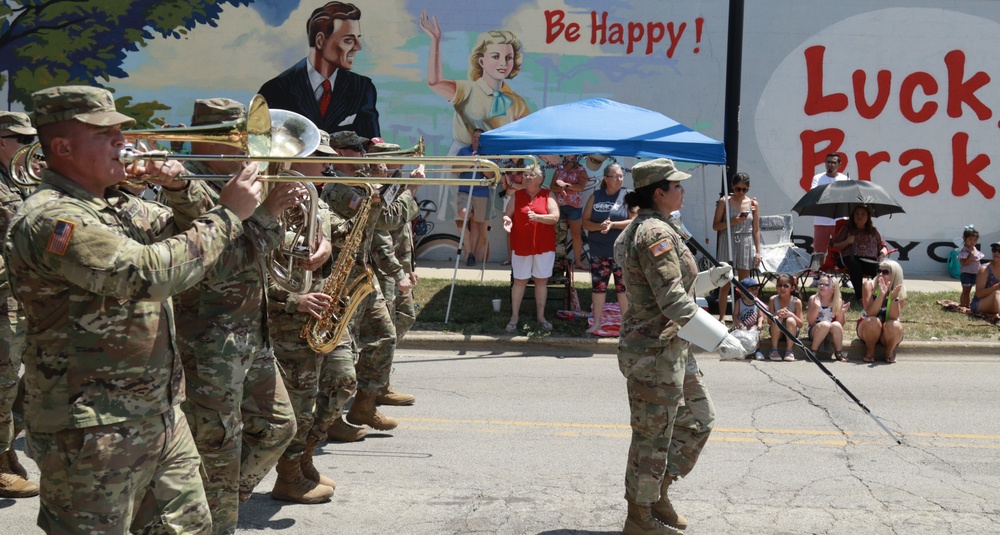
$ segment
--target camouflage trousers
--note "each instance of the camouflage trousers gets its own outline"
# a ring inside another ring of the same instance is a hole
[[[322,442],[326,440],[326,431],[334,420],[339,417],[344,406],[355,392],[357,385],[350,337],[345,335],[346,342],[342,341],[333,351],[325,354],[317,354],[301,339],[296,342],[274,342],[275,350],[283,379],[296,418],[296,434],[283,453],[284,458],[291,460],[299,459],[304,452],[310,436]]]
[[[396,343],[396,331],[389,303],[394,303],[395,293],[383,295],[379,292],[373,292],[366,297],[367,301],[359,310],[353,318],[351,331],[358,350],[358,358],[356,366],[356,374],[358,385],[358,390],[375,396],[383,388],[388,385]]]
[[[24,347],[24,318],[16,313],[1,313],[0,318],[0,453],[5,452],[12,447],[18,431],[22,428],[23,408],[20,403],[16,403],[17,397],[22,354]]]
[[[133,532],[203,534],[211,533],[212,521],[199,470],[199,457],[184,413],[175,407],[167,412],[156,416],[101,426],[64,430],[54,433],[34,433],[29,430],[27,437],[27,451],[39,466],[41,491],[38,524],[46,533],[128,534],[135,516],[153,522],[132,527]]]
[[[398,291],[394,301],[394,306],[393,315],[395,323],[397,344],[402,340],[405,335],[411,328],[415,322],[415,317],[416,311],[412,291],[404,293]]]
[[[202,457],[205,479],[205,490],[212,513],[214,533],[235,533],[238,517],[238,492],[250,492],[275,465],[295,433],[295,417],[272,350],[264,347],[261,351],[222,358],[217,355],[184,355],[183,359],[186,377],[187,399],[182,406],[188,418],[197,448]]]
[[[669,348],[651,348],[641,352],[655,357],[660,370],[639,366],[631,368],[632,373],[626,373],[628,395],[630,404],[632,436],[625,476],[626,497],[639,504],[651,504],[659,500],[662,481],[666,477],[676,479],[687,475],[694,467],[715,423],[714,407],[704,384],[695,357],[688,351],[682,351],[679,363],[675,351],[671,352]],[[620,350],[620,364],[624,358]]]

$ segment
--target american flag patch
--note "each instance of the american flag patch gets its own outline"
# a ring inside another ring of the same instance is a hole
[[[650,252],[656,257],[671,250],[673,246],[668,238],[664,238],[649,247]]]
[[[68,247],[69,242],[75,228],[75,224],[61,219],[56,221],[56,226],[51,236],[46,249],[49,252],[59,255],[64,255]]]
[[[349,204],[350,209],[357,209],[362,199],[363,198],[359,195],[355,194],[352,198]]]

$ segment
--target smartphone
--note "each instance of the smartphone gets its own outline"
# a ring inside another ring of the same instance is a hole
[[[750,211],[742,211],[740,214],[741,217],[749,217],[751,213]]]

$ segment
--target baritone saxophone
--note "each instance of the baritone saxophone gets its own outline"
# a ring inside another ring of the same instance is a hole
[[[351,280],[358,254],[365,254],[359,249],[365,238],[367,223],[373,207],[379,199],[373,185],[366,183],[357,185],[367,191],[367,197],[354,218],[353,225],[334,263],[331,274],[325,281],[322,292],[331,297],[331,304],[319,318],[311,317],[302,330],[301,335],[316,353],[328,353],[337,347],[358,307],[364,302],[369,293],[375,290],[375,277],[372,268],[362,259],[361,263],[364,267],[364,271]]]

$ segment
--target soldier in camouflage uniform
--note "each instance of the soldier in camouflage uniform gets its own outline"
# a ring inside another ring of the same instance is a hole
[[[214,534],[234,533],[238,522],[239,502],[248,500],[253,489],[275,465],[295,433],[295,418],[286,390],[280,376],[268,334],[265,293],[267,278],[265,270],[266,254],[256,254],[257,261],[223,279],[210,279],[183,293],[176,298],[178,344],[186,376],[187,399],[183,405],[205,472],[205,490],[212,513]],[[195,101],[191,126],[203,126],[240,119],[247,115],[243,104],[229,99],[214,98]],[[211,162],[202,166],[197,162],[187,162],[188,169],[198,174],[224,173],[241,164],[229,162]],[[209,154],[243,153],[240,148],[210,143],[192,143],[192,153]],[[218,184],[208,181],[209,198],[216,199]],[[243,246],[254,251],[254,242],[243,239]],[[297,185],[297,195],[305,195],[305,189]]]
[[[12,289],[23,305],[27,323],[24,354],[26,399],[27,451],[41,470],[41,505],[37,524],[48,533],[126,533],[141,501],[151,506],[162,531],[209,534],[212,522],[199,473],[199,457],[184,415],[177,406],[184,400],[183,371],[176,346],[171,295],[193,286],[205,276],[221,277],[253,260],[251,251],[268,252],[280,239],[279,227],[265,208],[254,210],[260,187],[255,181],[256,165],[252,164],[223,189],[218,206],[202,214],[204,200],[185,182],[173,181],[184,169],[178,162],[155,163],[134,171],[161,180],[174,209],[122,194],[114,186],[125,178],[125,168],[117,159],[125,141],[120,128],[135,121],[117,112],[110,91],[84,86],[63,86],[33,93],[34,119],[48,163],[40,184],[15,217],[5,244]],[[254,248],[230,247],[244,231],[253,236]]]
[[[630,306],[623,315],[618,354],[620,369],[626,379],[631,411],[632,439],[628,457],[625,482],[628,513],[623,532],[627,534],[677,534],[687,526],[686,519],[675,512],[667,496],[667,488],[673,481],[688,474],[693,468],[714,424],[714,409],[689,343],[694,340],[707,349],[739,347],[739,343],[726,333],[725,327],[696,305],[693,293],[713,284],[718,287],[731,277],[731,267],[724,265],[699,275],[694,258],[677,231],[667,220],[672,212],[681,208],[684,190],[680,183],[691,176],[677,170],[669,159],[656,159],[638,164],[632,169],[636,190],[624,198],[631,208],[639,206],[638,216],[615,241],[615,260],[622,268]]]
[[[411,328],[415,320],[415,311],[411,288],[418,280],[413,262],[413,245],[411,221],[418,216],[420,212],[415,212],[411,219],[394,221],[392,227],[388,229],[389,242],[392,246],[392,252],[385,252],[382,256],[395,258],[396,262],[386,262],[386,270],[376,268],[376,276],[380,283],[396,332],[396,342],[400,342],[407,331]],[[415,401],[415,396],[395,391],[389,383],[381,389],[376,399],[376,405],[397,405],[401,406],[412,405]],[[400,151],[400,145],[380,141],[369,146],[372,153]],[[385,167],[386,176],[401,177],[403,164],[390,164]],[[396,291],[396,276],[409,278],[410,289],[406,291]],[[410,178],[424,178],[422,165],[410,173]],[[418,186],[412,185],[406,188],[413,197]],[[394,355],[390,354],[388,358],[391,364]],[[395,271],[397,264],[402,272]]]
[[[396,338],[395,328],[380,282],[375,280],[376,288],[358,308],[350,327],[357,351],[356,367],[357,387],[356,397],[346,418],[349,423],[368,426],[378,430],[391,430],[398,424],[376,409],[376,398],[388,384]],[[412,218],[419,209],[409,191],[404,190],[387,203],[378,194],[375,200],[376,204],[366,224],[365,238],[359,250],[359,258],[355,265],[356,271],[361,274],[365,264],[372,266],[374,270],[390,273],[401,291],[409,291],[409,278],[403,276],[402,267],[395,258],[388,229]],[[331,183],[323,189],[322,198],[328,203],[333,214],[347,220],[352,219],[367,199],[367,191],[363,188]],[[331,146],[344,156],[363,156],[363,145],[369,141],[351,132],[337,132],[331,136]],[[337,170],[340,174],[354,173],[353,168],[340,166]],[[330,397],[342,398],[338,393]],[[328,426],[334,422],[322,422]]]
[[[0,497],[11,498],[33,497],[39,493],[38,485],[27,480],[27,473],[21,465],[14,449],[14,441],[23,427],[23,411],[18,394],[19,375],[23,345],[24,316],[9,287],[4,259],[0,256]],[[0,236],[6,236],[10,222],[23,202],[24,194],[9,175],[10,160],[20,148],[33,142],[36,132],[26,114],[17,112],[0,111]]]
[[[282,376],[296,419],[296,434],[278,461],[276,482],[271,494],[272,498],[299,503],[314,504],[329,500],[334,494],[335,482],[317,471],[312,460],[317,445],[325,436],[314,428],[320,371],[328,354],[315,353],[300,333],[310,317],[319,317],[330,305],[330,297],[322,292],[325,282],[323,272],[329,269],[327,262],[331,255],[331,214],[325,202],[317,199],[320,237],[319,243],[311,257],[303,263],[303,268],[312,272],[312,286],[309,293],[294,294],[278,286],[272,279],[268,288],[268,306],[270,334]],[[324,171],[323,163],[295,163],[290,168],[307,176],[320,176]],[[320,143],[314,156],[329,156],[337,154],[329,145],[330,134],[320,131]],[[335,224],[341,234],[346,223],[338,218]],[[349,366],[352,362],[348,345],[347,352]]]

